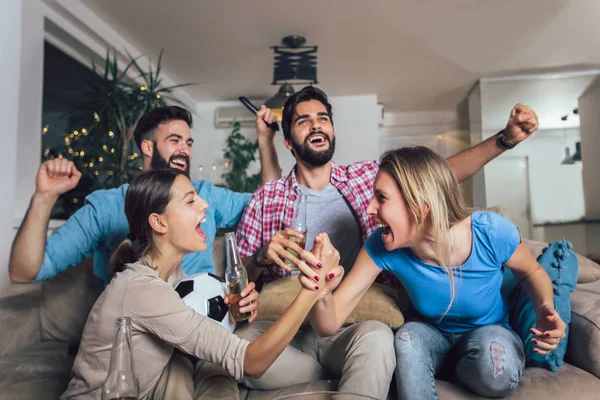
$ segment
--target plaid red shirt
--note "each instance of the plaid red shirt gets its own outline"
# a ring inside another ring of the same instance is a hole
[[[276,232],[286,229],[292,225],[295,211],[296,200],[298,196],[298,184],[294,167],[289,175],[263,185],[254,193],[244,212],[236,232],[236,240],[242,257],[247,257],[256,253],[259,249],[268,244]],[[376,229],[376,224],[366,213],[366,209],[373,196],[373,183],[379,168],[377,161],[362,161],[345,166],[339,166],[332,162],[332,168],[330,181],[340,192],[349,203],[359,222],[363,241]],[[259,288],[264,284],[279,278],[289,276],[289,273],[278,266],[265,267],[257,283]],[[385,274],[380,274],[378,281],[396,287]]]

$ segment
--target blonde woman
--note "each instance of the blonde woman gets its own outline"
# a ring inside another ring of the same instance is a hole
[[[508,327],[508,306],[500,291],[503,279],[503,266],[510,268],[521,280],[535,308],[537,329],[532,330],[537,353],[546,353],[556,348],[559,341],[565,334],[565,324],[553,308],[553,290],[548,275],[532,256],[522,241],[517,227],[503,216],[490,211],[473,211],[466,207],[457,180],[444,159],[425,147],[410,147],[391,151],[383,155],[374,185],[374,196],[366,212],[382,226],[368,238],[349,274],[340,285],[343,269],[337,267],[310,314],[311,324],[320,335],[332,335],[339,329],[382,269],[394,273],[407,290],[416,311],[414,318],[399,329],[395,336],[397,389],[399,399],[438,399],[434,378],[455,371],[455,379],[473,392],[486,397],[505,397],[518,385],[524,365],[523,343]],[[306,288],[314,286],[307,274],[300,278]]]

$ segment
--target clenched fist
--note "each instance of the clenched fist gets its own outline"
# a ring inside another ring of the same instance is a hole
[[[504,135],[508,141],[510,143],[515,145],[526,139],[534,132],[538,129],[539,125],[538,117],[534,111],[529,106],[521,104],[516,104],[512,110],[508,122],[504,131]]]
[[[44,162],[39,168],[36,180],[36,193],[46,195],[53,195],[57,197],[70,190],[76,187],[81,177],[81,172],[77,170],[74,163],[66,159],[55,159]]]
[[[259,138],[263,137],[272,139],[276,132],[268,125],[274,122],[277,122],[277,118],[271,109],[270,109],[265,106],[263,104],[256,114],[256,123],[257,135]]]

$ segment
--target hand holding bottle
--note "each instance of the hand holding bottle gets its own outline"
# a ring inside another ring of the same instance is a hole
[[[296,266],[301,260],[298,256],[304,249],[305,234],[301,233],[290,228],[277,232],[271,239],[268,245],[259,250],[257,257],[257,264],[264,266],[274,264],[289,272],[292,270],[286,263],[289,262]],[[294,254],[288,250],[294,251]]]
[[[276,264],[286,271],[290,272],[298,269],[297,265],[300,261],[300,255],[305,248],[306,241],[307,227],[306,221],[307,217],[307,209],[308,201],[307,196],[303,194],[299,194],[296,210],[296,215],[290,228],[277,232],[271,239],[268,245],[260,249],[256,257],[257,265],[262,266]]]
[[[242,314],[250,313],[251,317],[248,319],[248,323],[254,321],[258,315],[259,293],[255,289],[255,282],[250,282],[246,288],[241,291],[240,296],[241,296],[238,302],[239,308],[239,312]],[[225,304],[230,305],[229,296],[228,295],[224,300]]]

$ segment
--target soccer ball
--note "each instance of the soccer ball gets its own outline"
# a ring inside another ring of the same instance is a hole
[[[230,317],[228,307],[223,300],[227,295],[227,286],[224,279],[210,273],[199,273],[187,277],[182,280],[175,289],[186,304],[200,314],[208,317],[222,326],[232,333],[235,328],[235,323]]]

